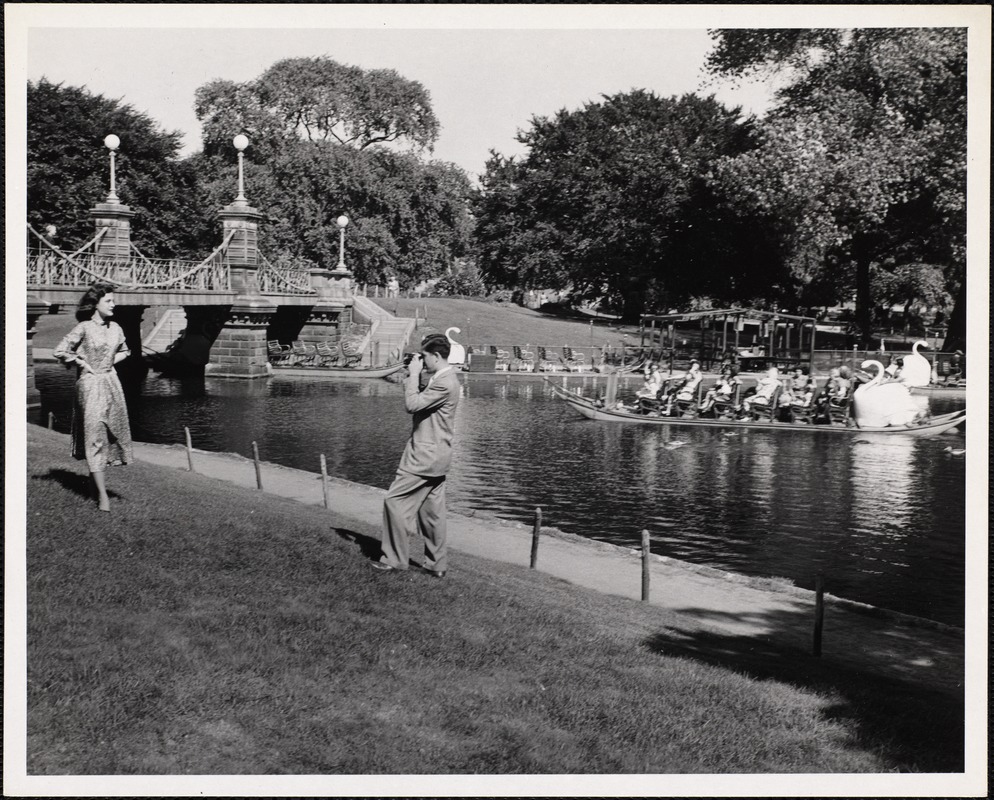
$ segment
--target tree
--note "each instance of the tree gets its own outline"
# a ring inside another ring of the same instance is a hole
[[[418,149],[431,150],[439,134],[439,124],[431,107],[429,93],[419,82],[406,79],[390,69],[364,70],[358,67],[340,64],[327,57],[282,59],[256,79],[243,83],[216,79],[196,90],[196,113],[203,126],[205,152],[212,153],[228,146],[232,137],[239,133],[247,134],[259,150],[278,149],[283,143],[296,139],[344,144],[361,150],[375,144],[404,140]]]
[[[150,118],[125,104],[90,93],[85,87],[69,87],[42,79],[27,84],[27,192],[28,220],[38,230],[52,224],[58,229],[58,241],[70,249],[83,244],[95,234],[87,211],[106,197],[109,187],[109,163],[103,139],[112,132],[122,140],[116,161],[117,190],[121,200],[137,213],[132,222],[132,239],[147,256],[199,258],[206,231],[202,224],[203,214],[195,203],[196,172],[178,157],[181,133],[161,131]]]
[[[518,135],[529,151],[521,160],[491,153],[476,204],[478,260],[487,283],[572,288],[579,297],[609,296],[618,300],[628,320],[655,304],[678,303],[701,291],[701,280],[720,293],[728,291],[727,275],[741,267],[741,258],[728,243],[741,230],[723,224],[716,211],[718,200],[703,179],[715,158],[739,152],[747,142],[747,131],[738,121],[739,111],[726,109],[710,97],[661,98],[648,91],[638,90],[589,103],[577,111],[560,110],[553,118],[533,117],[530,129]]]
[[[361,151],[332,142],[286,141],[280,149],[257,154],[253,145],[246,150],[245,171],[246,196],[268,216],[260,230],[259,248],[268,259],[290,259],[301,265],[335,265],[339,258],[339,229],[335,220],[344,213],[351,219],[346,232],[346,262],[358,282],[382,282],[387,274],[396,274],[403,286],[411,286],[423,279],[445,275],[452,263],[469,250],[472,225],[468,212],[469,179],[459,167],[441,162],[422,163],[415,156],[375,148]],[[198,170],[211,177],[204,182],[200,206],[215,209],[232,201],[236,179],[234,166],[220,156],[198,155]]]
[[[786,261],[802,294],[808,286],[823,292],[834,284],[839,300],[855,293],[858,323],[865,343],[873,330],[872,272],[924,264],[942,265],[949,292],[965,300],[965,179],[966,85],[965,32],[957,29],[873,29],[855,30],[714,30],[717,45],[707,61],[712,72],[734,76],[778,72],[788,79],[779,91],[777,105],[759,127],[760,147],[721,163],[716,171],[716,183],[776,228]]]

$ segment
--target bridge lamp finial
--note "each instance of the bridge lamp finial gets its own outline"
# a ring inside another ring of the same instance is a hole
[[[340,256],[339,261],[336,267],[337,271],[347,271],[347,269],[344,258],[345,236],[345,229],[348,225],[350,221],[348,217],[344,215],[342,215],[337,218],[336,222],[340,229]]]
[[[238,194],[235,203],[248,204],[244,193],[243,162],[243,152],[249,145],[249,140],[244,134],[239,134],[234,137],[232,142],[238,153]]]
[[[107,202],[112,203],[119,203],[119,198],[116,192],[115,152],[120,145],[120,141],[119,137],[113,134],[109,134],[105,138],[103,142],[110,152],[110,190],[107,198]]]

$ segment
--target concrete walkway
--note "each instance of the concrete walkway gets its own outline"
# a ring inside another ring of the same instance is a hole
[[[814,619],[814,594],[791,586],[759,587],[742,577],[654,555],[650,566],[651,604],[680,613],[691,631],[734,639],[752,649],[774,646],[810,654]],[[831,661],[857,672],[869,672],[941,691],[961,693],[963,682],[963,632],[958,629],[827,597],[824,625],[822,663]],[[639,600],[641,596],[641,555],[636,551],[544,529],[537,562],[539,571],[593,590]],[[532,536],[528,527],[490,517],[449,514],[449,534],[452,550],[528,568]],[[383,490],[329,477],[329,505],[338,514],[358,523],[364,532],[377,533],[381,522]],[[263,491],[311,505],[323,504],[321,475],[263,462],[261,468]],[[237,455],[193,450],[195,472],[245,487],[257,487],[254,462]],[[135,443],[135,454],[140,460],[169,468],[188,469],[188,454],[183,446]],[[459,571],[458,554],[450,569]]]

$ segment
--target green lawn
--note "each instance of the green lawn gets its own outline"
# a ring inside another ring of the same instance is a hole
[[[108,472],[114,512],[102,515],[88,497],[85,466],[68,458],[68,438],[33,426],[28,430],[28,774],[212,774],[856,772],[940,768],[950,760],[941,718],[910,694],[847,675],[831,673],[802,653],[757,651],[794,670],[794,680],[776,680],[744,663],[742,672],[679,648],[687,621],[662,610],[580,589],[536,572],[456,554],[449,577],[440,582],[418,574],[385,575],[372,571],[359,545],[339,533],[348,527],[370,551],[369,533],[328,512],[198,476],[140,463]],[[938,736],[920,755],[900,737],[923,725]],[[825,681],[811,680],[823,668]]]
[[[579,349],[609,345],[619,346],[624,343],[639,344],[638,326],[620,326],[616,323],[597,319],[593,323],[564,318],[509,303],[491,303],[475,300],[455,298],[439,298],[409,299],[374,299],[378,305],[397,316],[414,318],[417,313],[422,321],[417,333],[422,336],[430,332],[443,332],[450,327],[458,327],[461,332],[452,338],[465,345],[495,344],[503,346],[522,345],[558,347],[566,345]]]

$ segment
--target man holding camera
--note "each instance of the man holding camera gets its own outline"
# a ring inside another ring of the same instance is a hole
[[[399,463],[397,474],[384,500],[384,519],[381,546],[383,557],[372,566],[383,573],[408,569],[409,537],[419,529],[424,539],[426,551],[421,570],[436,578],[444,578],[447,569],[445,477],[450,465],[455,417],[460,391],[458,378],[447,360],[450,352],[450,342],[444,335],[436,334],[424,338],[420,354],[415,354],[408,364],[408,376],[404,381],[405,408],[413,417],[413,429]],[[422,368],[430,375],[427,385],[418,391]]]

